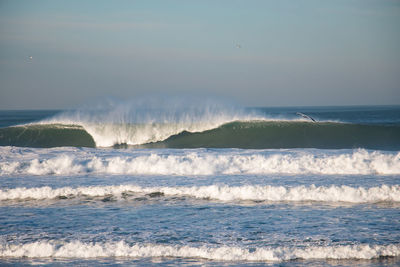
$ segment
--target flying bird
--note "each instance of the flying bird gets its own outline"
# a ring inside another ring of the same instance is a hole
[[[310,116],[299,112],[297,112],[296,115],[298,115],[303,116],[301,117],[314,121],[312,122],[316,122],[316,120]]]

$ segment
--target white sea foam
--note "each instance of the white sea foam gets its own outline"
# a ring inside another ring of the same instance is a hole
[[[389,186],[385,185],[370,188],[342,186],[324,186],[316,187],[315,185],[307,186],[287,187],[266,185],[268,186],[220,186],[216,185],[206,186],[180,187],[144,187],[133,185],[118,185],[116,186],[100,186],[80,187],[74,188],[70,187],[54,188],[49,187],[25,188],[19,188],[0,190],[0,200],[14,200],[33,199],[38,200],[49,199],[53,199],[61,197],[100,197],[113,195],[119,199],[126,194],[140,195],[154,193],[161,193],[167,196],[185,196],[202,199],[211,199],[223,201],[242,201],[246,200],[261,201],[279,201],[292,202],[307,201],[330,202],[366,203],[387,202],[400,202],[400,185]]]
[[[400,256],[400,244],[384,245],[370,245],[366,244],[356,245],[332,246],[312,246],[303,248],[289,247],[263,247],[252,250],[240,247],[230,247],[226,246],[218,247],[201,247],[179,246],[148,244],[138,244],[130,245],[123,241],[117,242],[93,243],[84,243],[80,241],[63,242],[49,241],[41,241],[32,243],[12,245],[0,245],[0,257],[7,257],[66,258],[88,258],[111,257],[122,257],[139,258],[162,257],[197,258],[210,260],[227,261],[283,261],[299,259],[369,259],[381,257],[396,257]]]
[[[65,149],[50,150],[30,149],[28,152],[22,149],[10,148],[0,148],[0,175],[74,175],[90,173],[143,175],[193,175],[275,174],[279,173],[292,174],[361,175],[370,174],[389,175],[400,174],[400,152],[384,152],[360,150],[337,152],[324,152],[312,150],[306,151],[265,151],[235,150],[214,152],[205,150],[187,150],[183,151],[169,150],[168,154],[151,151],[122,150],[111,153],[100,150],[82,150],[76,149],[72,151]]]

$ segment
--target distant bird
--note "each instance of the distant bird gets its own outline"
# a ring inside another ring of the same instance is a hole
[[[31,56],[29,56],[29,60],[32,60],[34,58]]]
[[[296,115],[299,115],[303,117],[304,118],[312,120],[314,122],[315,122],[317,121],[310,116],[299,112],[297,112]]]

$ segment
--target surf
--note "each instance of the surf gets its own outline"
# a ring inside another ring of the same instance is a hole
[[[44,123],[0,128],[0,146],[36,147],[43,148],[68,146],[77,147],[110,147],[119,148],[123,147],[144,148],[234,148],[257,149],[294,148],[345,149],[359,148],[383,150],[400,150],[400,125],[369,125],[332,122],[320,122],[277,120],[237,120],[225,122],[157,123],[128,124],[102,123],[71,124],[53,123]]]
[[[262,117],[258,112],[246,110],[236,105],[219,100],[205,99],[194,99],[183,97],[169,97],[165,99],[157,98],[148,98],[138,99],[134,101],[113,101],[109,100],[93,105],[63,112],[50,118],[25,126],[29,128],[39,124],[46,128],[52,125],[78,125],[86,133],[80,132],[81,135],[86,134],[90,135],[94,142],[96,147],[111,147],[121,145],[125,145],[134,146],[163,141],[172,136],[185,132],[202,132],[208,130],[217,128],[226,123],[241,120],[248,120],[261,119]],[[87,142],[83,145],[91,147],[93,142]],[[60,146],[65,146],[61,139],[58,139]]]
[[[245,108],[218,100],[203,99],[197,100],[178,97],[165,99],[155,98],[146,98],[133,101],[106,101],[92,105],[62,112],[51,117],[34,122],[0,128],[0,146],[37,147],[42,148],[69,146],[75,147],[154,148],[239,148],[250,149],[299,148],[344,149],[360,148],[382,150],[400,150],[400,123],[387,123],[383,124],[328,120],[321,119],[317,113],[302,113],[293,109],[280,115],[277,111],[267,111],[262,108]]]
[[[396,185],[392,186],[383,185],[379,187],[363,188],[365,187],[335,186],[300,186],[292,187],[261,185],[230,186],[216,185],[184,187],[143,187],[135,185],[116,185],[112,186],[98,186],[80,187],[74,188],[70,187],[56,188],[47,187],[27,188],[23,187],[19,188],[0,190],[0,201],[7,201],[12,200],[16,201],[45,200],[64,200],[78,198],[88,199],[99,197],[113,198],[116,200],[123,200],[134,201],[138,199],[142,201],[147,197],[151,198],[158,197],[188,197],[213,201],[233,202],[240,201],[275,202],[298,202],[343,203],[395,203],[400,202],[400,186]]]
[[[12,147],[1,147],[0,152],[0,175],[16,176],[25,175],[80,175],[93,174],[128,175],[172,175],[176,176],[239,175],[257,175],[280,174],[298,175],[307,174],[332,175],[395,175],[400,174],[400,152],[356,150],[335,151],[327,150],[243,150],[228,149],[215,151],[206,149],[186,150],[171,150],[161,154],[159,150],[143,150],[131,149],[121,150],[64,148],[44,149],[27,149]]]
[[[400,256],[400,244],[384,245],[374,245],[362,244],[350,245],[308,246],[299,247],[282,246],[276,247],[270,246],[249,248],[237,246],[208,246],[204,245],[199,247],[183,245],[148,244],[138,243],[130,244],[124,241],[115,242],[111,241],[99,242],[83,242],[79,240],[64,241],[60,240],[42,240],[23,244],[12,244],[0,245],[0,257],[56,258],[104,258],[109,257],[142,258],[164,257],[181,258],[202,259],[218,261],[255,261],[264,262],[273,261],[278,262],[304,259],[302,260],[319,259],[323,260],[330,259],[335,259],[339,260],[350,259],[356,260],[365,259],[370,259],[384,257],[396,257]]]

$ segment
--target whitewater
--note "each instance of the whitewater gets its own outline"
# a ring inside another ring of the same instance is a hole
[[[118,186],[104,186],[82,187],[74,188],[68,187],[53,189],[49,187],[29,188],[17,188],[5,190],[0,190],[0,200],[27,200],[50,199],[64,199],[76,197],[97,197],[112,196],[120,198],[134,197],[146,195],[175,196],[185,196],[206,199],[226,201],[244,200],[267,201],[286,201],[295,202],[308,201],[331,202],[367,203],[384,202],[400,202],[400,186],[388,186],[374,187],[367,189],[361,187],[355,188],[344,186],[317,187],[314,185],[307,187],[303,186],[290,188],[269,186],[250,186],[232,187],[211,185],[213,186],[185,187],[143,187],[131,185]]]
[[[195,150],[163,150],[161,154],[156,150],[140,150],[126,149],[116,153],[107,150],[85,149],[24,149],[12,147],[0,147],[0,175],[16,175],[20,174],[41,175],[51,174],[64,175],[73,175],[89,173],[115,174],[162,175],[208,175],[231,174],[277,174],[281,173],[292,174],[324,174],[328,175],[341,174],[380,174],[385,175],[400,174],[400,152],[395,152],[356,150],[326,151],[312,150]]]
[[[315,266],[398,266],[400,262],[400,106],[367,107],[243,108],[230,104],[207,100],[200,103],[178,98],[166,100],[149,99],[127,102],[110,101],[67,111],[0,111],[0,266],[46,265],[51,266],[88,265],[95,266],[203,265],[268,266],[296,265]]]

